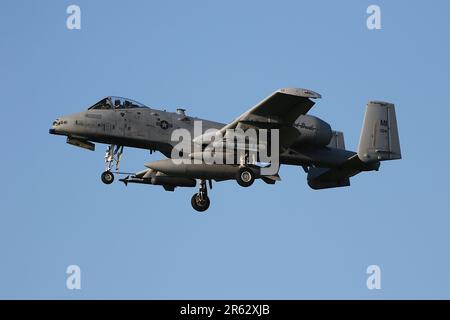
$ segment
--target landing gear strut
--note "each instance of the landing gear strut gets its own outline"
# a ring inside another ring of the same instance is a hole
[[[210,200],[207,194],[207,191],[206,180],[202,179],[200,181],[200,185],[198,193],[194,194],[191,200],[192,207],[197,211],[199,212],[203,212],[207,210],[209,208],[210,204]]]
[[[123,146],[118,146],[112,144],[112,145],[108,146],[106,151],[105,158],[105,163],[106,167],[104,172],[102,173],[101,178],[102,182],[106,184],[111,184],[114,180],[114,175],[111,171],[111,170],[115,162],[116,168],[116,170],[119,170],[120,163],[123,152]]]

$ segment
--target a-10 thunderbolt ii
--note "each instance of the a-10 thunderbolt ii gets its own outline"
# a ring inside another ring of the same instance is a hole
[[[194,209],[201,212],[207,210],[210,204],[207,181],[211,190],[213,181],[236,180],[240,186],[249,187],[256,178],[272,185],[279,180],[278,169],[281,164],[301,166],[307,174],[307,183],[314,190],[350,186],[350,177],[364,171],[378,171],[381,161],[401,158],[400,146],[394,104],[374,100],[367,104],[358,150],[354,152],[345,149],[343,133],[332,129],[328,123],[308,113],[321,95],[310,90],[293,88],[284,88],[277,91],[228,124],[199,119],[187,115],[182,108],[173,113],[154,109],[130,99],[108,96],[84,111],[56,119],[50,130],[51,134],[67,136],[67,143],[90,150],[95,150],[94,142],[108,145],[105,157],[106,167],[100,178],[106,184],[112,183],[118,170],[124,146],[162,152],[166,159],[145,164],[146,169],[119,180],[125,183],[137,183],[163,186],[166,191],[173,191],[177,187],[195,187],[199,179],[199,191],[192,196],[191,203]],[[269,148],[271,155],[268,159]]]

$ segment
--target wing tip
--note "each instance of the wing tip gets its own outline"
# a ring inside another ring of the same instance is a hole
[[[280,88],[282,89],[278,89],[277,92],[285,94],[293,95],[301,97],[311,98],[314,99],[319,99],[323,97],[318,93],[308,89],[300,88]]]

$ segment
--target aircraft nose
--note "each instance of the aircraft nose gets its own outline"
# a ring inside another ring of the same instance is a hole
[[[54,129],[58,126],[59,122],[59,118],[58,118],[54,120],[52,124],[52,126],[49,130],[49,134],[56,134],[56,129]]]
[[[58,118],[54,120],[50,129],[49,130],[49,134],[53,134],[55,135],[62,134],[62,130],[61,132],[62,127],[61,126],[66,123],[68,122],[61,118]]]

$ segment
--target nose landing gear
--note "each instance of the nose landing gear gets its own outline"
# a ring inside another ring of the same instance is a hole
[[[111,184],[114,180],[114,175],[111,171],[111,170],[115,162],[116,168],[116,170],[119,170],[120,163],[122,156],[124,147],[116,145],[118,146],[111,144],[113,145],[108,146],[106,151],[105,158],[105,163],[106,167],[104,172],[101,175],[101,179],[103,183],[107,184]]]
[[[194,209],[199,212],[203,212],[207,210],[209,208],[210,204],[210,200],[207,194],[207,191],[206,180],[202,179],[200,181],[200,185],[198,193],[194,194],[191,199],[191,204]],[[210,186],[211,188],[211,183]]]
[[[101,175],[101,179],[104,184],[111,184],[114,180],[114,174],[112,172],[108,171],[104,171]]]

